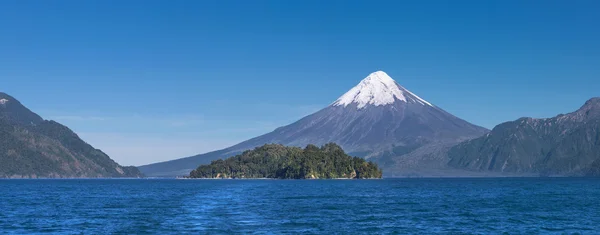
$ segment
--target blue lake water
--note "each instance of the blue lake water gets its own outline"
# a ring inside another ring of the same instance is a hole
[[[411,234],[549,234],[600,234],[600,179],[538,178],[498,178],[467,179],[395,179],[373,180],[158,180],[154,179],[124,180],[0,180],[0,234],[180,234],[184,233],[205,234],[253,233],[268,234],[378,234],[382,233]]]

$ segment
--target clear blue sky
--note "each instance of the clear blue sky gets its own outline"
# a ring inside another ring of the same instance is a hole
[[[377,70],[384,70],[401,84],[423,98],[459,117],[488,128],[523,116],[548,117],[575,110],[591,97],[600,95],[600,1],[348,1],[244,1],[107,1],[84,1],[0,0],[0,90],[10,94],[44,117],[66,124],[97,148],[101,148],[120,163],[136,165],[177,158],[218,149],[270,131],[328,105],[370,73]]]

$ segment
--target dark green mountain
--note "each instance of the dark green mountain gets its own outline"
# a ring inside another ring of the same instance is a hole
[[[450,149],[448,153],[450,167],[480,171],[504,172],[513,173],[531,173],[546,176],[568,176],[591,175],[597,174],[600,166],[600,98],[594,98],[587,101],[578,111],[545,119],[524,118],[498,125],[489,133],[482,137],[464,142]]]
[[[122,177],[138,177],[143,176],[136,167],[123,167],[116,163],[100,150],[94,148],[82,140],[70,129],[54,121],[45,120],[25,107],[16,99],[0,91],[0,178],[71,178]]]
[[[341,147],[333,143],[329,143],[320,148],[314,145],[309,145],[304,149],[297,147],[286,147],[282,145],[274,144],[269,144],[247,151],[240,155],[222,160],[221,159],[213,161],[208,165],[202,165],[190,173],[190,178],[268,178],[291,179],[317,179],[340,178],[358,179],[373,178],[382,178],[382,171],[373,162],[368,162],[361,158],[348,156],[344,152]]]

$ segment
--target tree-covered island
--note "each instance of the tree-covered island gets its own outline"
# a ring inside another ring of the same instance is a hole
[[[288,147],[277,144],[269,144],[246,151],[239,155],[222,160],[216,160],[207,165],[202,165],[190,173],[190,178],[263,178],[286,179],[332,179],[336,178],[361,179],[382,178],[382,172],[375,163],[369,162],[361,158],[348,156],[341,147],[333,143],[329,143],[320,148],[314,145],[309,145],[304,149],[297,147]]]

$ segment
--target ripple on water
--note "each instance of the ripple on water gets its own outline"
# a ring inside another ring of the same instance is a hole
[[[67,234],[104,234],[109,233],[132,234],[146,233],[159,234],[204,233],[217,234],[240,233],[275,234],[371,234],[375,233],[398,234],[426,234],[431,233],[468,234],[528,234],[533,233],[600,234],[600,179],[563,179],[503,178],[499,179],[390,179],[373,181],[299,180],[243,180],[195,181],[173,180],[0,180],[0,230],[4,234],[35,234],[44,233]]]

